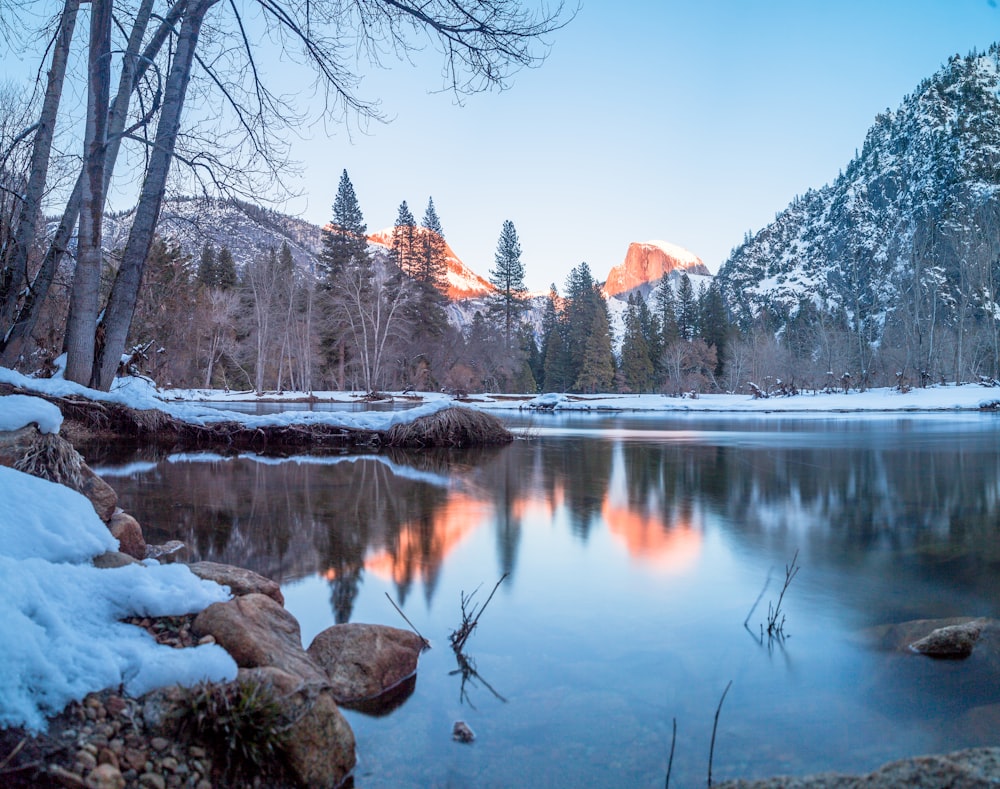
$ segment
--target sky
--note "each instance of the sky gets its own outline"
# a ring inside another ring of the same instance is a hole
[[[438,61],[393,64],[390,69],[370,72],[361,86],[361,95],[378,98],[392,122],[372,125],[365,134],[321,127],[302,128],[291,153],[307,165],[300,185],[304,195],[284,207],[317,223],[329,220],[339,174],[346,168],[370,230],[392,226],[403,199],[419,221],[431,196],[452,249],[479,274],[489,275],[503,221],[510,218],[518,231],[529,289],[544,290],[553,281],[562,288],[570,269],[585,260],[599,280],[623,260],[630,242],[663,239],[698,254],[714,274],[747,231],[762,228],[797,195],[833,180],[860,148],[876,114],[899,103],[953,54],[985,49],[1000,38],[1000,10],[989,0],[718,0],[711,2],[585,0],[574,19],[551,36],[549,56],[539,68],[520,71],[507,92],[471,96],[459,107],[451,94],[441,94]]]
[[[383,68],[361,66],[360,98],[377,101],[389,121],[366,126],[305,122],[288,132],[292,158],[301,163],[301,172],[287,179],[299,196],[272,206],[319,224],[329,221],[340,175],[347,169],[370,232],[392,226],[403,199],[419,221],[432,197],[451,249],[477,273],[488,277],[504,220],[513,221],[519,235],[528,288],[544,292],[552,282],[562,288],[570,269],[586,260],[598,281],[624,259],[629,243],[663,239],[691,250],[715,273],[747,231],[761,229],[797,195],[832,181],[860,148],[877,113],[894,108],[952,55],[981,51],[1000,38],[1000,10],[994,0],[582,0],[574,19],[548,37],[548,56],[539,67],[518,72],[507,91],[472,95],[460,103],[441,90],[441,58],[429,47],[403,62],[386,56]],[[272,90],[291,95],[316,118],[319,103],[302,75],[272,48],[258,62]],[[0,40],[6,77],[30,70],[27,60],[16,66]],[[185,113],[205,111],[190,99]]]

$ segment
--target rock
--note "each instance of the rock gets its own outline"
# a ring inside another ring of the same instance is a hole
[[[176,560],[187,547],[182,541],[176,540],[171,540],[161,545],[152,545],[147,543],[147,547],[146,558],[151,558],[163,562],[171,562]]]
[[[88,774],[85,782],[88,789],[124,789],[126,782],[118,768],[109,763],[105,763],[98,766]]]
[[[921,654],[936,658],[963,659],[970,655],[986,623],[986,619],[978,619],[968,622],[934,629],[930,634],[910,644],[910,649]]]
[[[356,763],[355,740],[352,730],[340,711],[329,687],[324,683],[303,682],[301,678],[277,668],[240,669],[237,682],[255,681],[267,684],[273,688],[284,717],[291,721],[283,748],[288,767],[302,785],[333,789],[341,784],[353,769]]]
[[[134,517],[120,509],[116,509],[108,523],[109,532],[120,542],[120,552],[137,560],[141,560],[147,558],[147,547],[140,524]]]
[[[47,768],[47,772],[50,778],[60,786],[70,789],[86,789],[86,785],[82,776],[63,767],[56,764],[52,764]]]
[[[779,777],[752,781],[735,780],[712,783],[718,789],[894,789],[901,786],[910,789],[976,789],[997,786],[997,777],[1000,773],[1000,748],[990,747],[959,751],[944,755],[924,756],[892,762],[869,774],[862,776],[852,776],[829,773],[800,777]]]
[[[418,658],[425,645],[421,637],[409,631],[386,626],[351,623],[331,626],[317,635],[307,650],[308,654],[326,671],[338,702],[346,703],[368,699],[381,695],[416,673]]]
[[[146,772],[139,776],[139,786],[143,789],[166,789],[166,781],[164,777],[156,773]]]
[[[190,564],[189,569],[196,575],[203,579],[213,581],[221,585],[228,586],[235,597],[253,593],[258,593],[267,595],[283,606],[284,600],[279,584],[272,580],[249,570],[229,565],[206,561]]]
[[[101,569],[114,569],[120,567],[138,563],[138,560],[127,554],[119,551],[109,551],[97,556],[92,559],[93,566]]]
[[[328,684],[327,676],[302,648],[300,628],[296,619],[270,597],[256,592],[225,602],[212,604],[198,615],[193,624],[193,632],[198,638],[209,634],[233,657],[239,667],[245,668],[264,667],[277,667],[306,681]]]
[[[603,287],[604,292],[608,297],[624,293],[646,284],[654,285],[663,277],[675,270],[686,271],[692,274],[708,275],[710,273],[698,256],[682,247],[662,241],[653,241],[644,243],[634,242],[630,244],[623,263],[612,268]]]
[[[81,468],[81,477],[78,485],[70,484],[70,486],[77,490],[90,500],[101,519],[107,523],[113,516],[116,510],[118,501],[117,494],[111,486],[98,476],[88,466],[84,465]]]
[[[472,743],[475,739],[475,735],[471,728],[463,721],[457,721],[454,723],[452,735],[453,740],[464,743]]]
[[[889,651],[909,651],[910,645],[924,638],[934,631],[938,629],[969,624],[973,622],[981,622],[985,625],[988,620],[969,617],[956,617],[952,618],[912,620],[900,623],[878,626],[863,631],[864,640],[873,645],[878,649]]]

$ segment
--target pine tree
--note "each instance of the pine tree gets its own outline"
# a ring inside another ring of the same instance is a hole
[[[222,246],[219,251],[217,256],[215,265],[216,273],[216,283],[219,288],[224,291],[229,291],[235,289],[238,283],[238,277],[235,262],[231,252],[227,246]]]
[[[434,287],[443,293],[447,293],[447,250],[442,225],[434,206],[433,199],[429,198],[428,204],[421,225],[424,232],[420,233],[419,260],[414,275],[415,279],[425,285]]]
[[[630,392],[644,392],[652,389],[653,365],[650,357],[648,340],[644,335],[639,304],[645,305],[644,301],[633,292],[628,298],[628,308],[625,318],[625,330],[622,347],[621,370],[625,385]]]
[[[218,287],[218,277],[217,256],[213,245],[207,240],[203,246],[200,257],[196,276],[199,283],[208,287]]]
[[[615,375],[615,368],[608,315],[605,310],[596,310],[593,315],[593,321],[586,342],[581,366],[573,388],[579,391],[589,393],[607,392],[611,390]]]
[[[698,312],[697,301],[690,278],[686,272],[682,272],[680,276],[677,298],[676,311],[679,338],[690,341],[696,337],[697,323]]]
[[[328,283],[348,266],[365,262],[367,258],[367,228],[353,186],[345,169],[342,174],[333,206],[333,215],[329,226],[323,229],[322,250],[318,260],[324,279]]]
[[[513,221],[507,220],[503,224],[495,255],[495,268],[490,271],[490,281],[497,289],[491,298],[490,311],[502,328],[506,347],[512,348],[518,318],[527,308],[527,290],[524,284],[524,269],[521,259],[521,248]]]
[[[661,349],[678,339],[679,335],[676,312],[676,301],[674,291],[668,276],[664,276],[661,281],[655,295],[655,306],[660,328],[660,343]]]
[[[418,253],[416,221],[405,200],[400,204],[392,235],[391,248],[394,264],[404,272],[413,276],[418,265]]]
[[[715,376],[721,376],[727,356],[727,340],[729,333],[729,325],[725,306],[719,285],[713,280],[709,287],[705,290],[699,305],[700,318],[699,323],[699,335],[709,348],[714,348],[716,353],[716,363],[714,371]]]

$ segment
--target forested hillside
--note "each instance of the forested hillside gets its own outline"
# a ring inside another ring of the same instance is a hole
[[[778,336],[777,344],[757,354],[769,356],[773,374],[813,381],[848,371],[857,382],[890,382],[899,376],[914,383],[996,377],[1000,342],[1000,196],[1000,50],[995,44],[987,53],[953,57],[938,73],[922,82],[895,110],[887,110],[876,118],[859,153],[832,183],[795,198],[770,226],[747,236],[722,267],[718,278],[732,316],[745,335]]]

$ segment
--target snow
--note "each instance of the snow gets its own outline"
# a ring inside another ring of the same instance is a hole
[[[737,414],[778,414],[916,411],[967,410],[993,409],[1000,406],[1000,389],[974,384],[933,386],[904,393],[892,388],[871,389],[865,392],[835,393],[803,393],[793,396],[756,399],[749,395],[735,394],[701,394],[696,397],[669,397],[657,394],[630,395],[626,394],[571,395],[550,393],[535,397],[513,398],[509,396],[479,395],[467,404],[481,409],[495,411],[542,408],[563,411],[707,412]]]
[[[645,242],[646,245],[659,248],[672,258],[690,265],[702,264],[701,258],[689,250],[676,244],[663,240],[652,240]]]
[[[42,433],[57,433],[62,423],[62,416],[57,406],[39,398],[22,395],[11,395],[3,398],[2,402],[3,406],[0,410],[0,431],[15,431],[34,423]]]
[[[177,683],[190,685],[202,680],[230,680],[237,674],[234,660],[216,644],[176,650],[156,643],[145,630],[119,621],[124,617],[176,615],[197,612],[210,604],[230,598],[225,587],[198,578],[184,565],[137,564],[115,569],[99,569],[88,563],[93,556],[119,547],[87,498],[64,486],[0,466],[0,641],[0,727],[23,726],[35,732],[46,729],[46,717],[59,712],[71,701],[82,699],[88,692],[123,685],[128,693],[139,695],[160,686]],[[51,424],[50,404],[36,398],[22,398],[10,409],[31,422]],[[0,408],[6,421],[9,402],[17,396],[0,397]],[[35,415],[23,401],[34,400]]]

